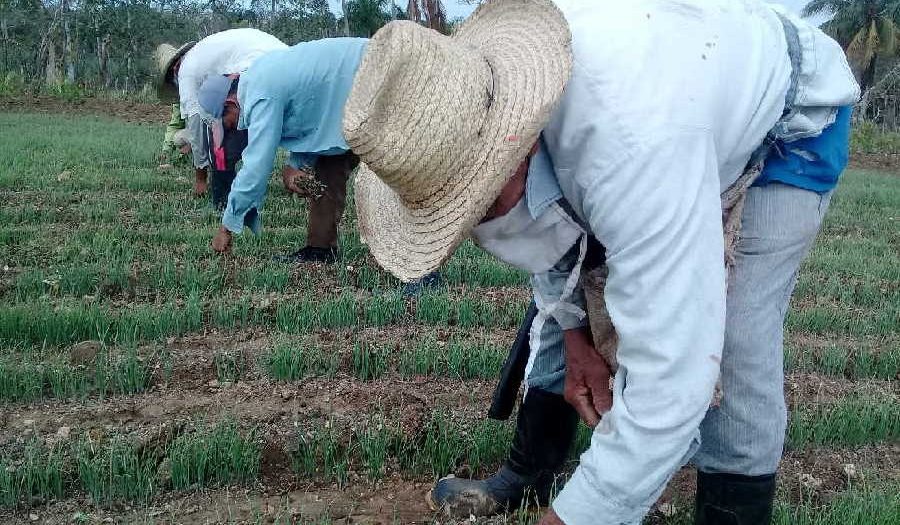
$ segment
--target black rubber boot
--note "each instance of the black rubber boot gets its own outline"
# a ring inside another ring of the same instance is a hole
[[[443,281],[440,273],[435,271],[428,274],[419,279],[410,282],[405,284],[403,290],[403,296],[408,298],[420,296],[426,289],[436,289],[443,285]]]
[[[307,246],[291,254],[278,256],[273,257],[273,261],[285,263],[317,263],[330,264],[334,263],[337,259],[338,252],[336,247],[326,248]]]
[[[553,492],[561,488],[558,478],[562,471],[574,438],[578,419],[575,411],[561,396],[532,388],[528,393],[519,410],[515,437],[511,446],[508,459],[496,474],[484,480],[471,480],[449,476],[438,481],[430,495],[430,502],[435,509],[440,509],[452,517],[484,516],[499,513],[506,509],[517,507],[525,501],[543,506],[548,504]]]
[[[695,525],[767,525],[771,522],[775,492],[775,474],[759,476],[747,476],[735,474],[711,474],[698,471],[695,516]]]

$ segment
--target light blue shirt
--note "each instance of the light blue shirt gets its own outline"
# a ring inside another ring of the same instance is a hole
[[[260,233],[259,213],[264,203],[267,185],[274,162],[277,148],[281,146],[291,152],[289,163],[297,167],[314,165],[317,156],[342,154],[350,150],[342,134],[343,110],[368,42],[358,38],[333,38],[301,43],[284,50],[273,51],[258,59],[241,77],[237,95],[241,110],[238,128],[248,130],[248,144],[242,155],[243,164],[232,185],[223,219],[224,227],[238,234],[246,224],[255,233]]]

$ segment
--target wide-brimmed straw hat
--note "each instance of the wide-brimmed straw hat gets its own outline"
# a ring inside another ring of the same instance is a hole
[[[536,141],[564,89],[571,70],[570,31],[559,9],[548,0],[494,0],[484,3],[449,37],[407,21],[391,22],[378,31],[370,42],[344,110],[344,136],[351,148],[363,160],[354,183],[360,235],[379,264],[406,282],[436,270],[480,221]]]
[[[153,58],[157,66],[157,77],[156,82],[158,97],[163,100],[178,99],[178,92],[174,85],[171,76],[173,66],[175,62],[190,50],[196,43],[196,41],[190,41],[177,48],[171,44],[165,43],[161,44],[156,48]]]

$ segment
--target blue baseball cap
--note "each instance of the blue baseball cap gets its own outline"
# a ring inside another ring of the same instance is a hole
[[[212,75],[205,80],[201,86],[198,93],[198,100],[200,105],[207,114],[214,118],[221,118],[223,114],[225,102],[236,78],[237,77],[224,75]]]
[[[208,126],[210,133],[209,141],[211,160],[219,171],[226,168],[225,154],[223,145],[224,133],[222,118],[226,101],[229,94],[238,78],[238,75],[213,75],[204,81],[198,93],[198,100],[202,110],[201,116]]]

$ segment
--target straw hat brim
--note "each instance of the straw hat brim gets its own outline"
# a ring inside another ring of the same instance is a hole
[[[467,156],[458,163],[458,173],[444,189],[442,197],[424,206],[410,207],[364,163],[360,164],[354,183],[355,199],[361,238],[380,265],[404,281],[417,279],[439,268],[484,216],[518,166],[523,161],[538,138],[563,92],[571,70],[570,34],[567,23],[558,8],[547,0],[496,0],[481,5],[459,28],[451,38],[460,44],[472,47],[484,56],[491,68],[494,87],[492,101],[479,137],[472,144]]]
[[[198,42],[194,41],[189,41],[176,49],[174,53],[166,59],[165,63],[159,68],[156,85],[158,98],[164,101],[171,100],[177,100],[179,96],[177,88],[167,81],[169,75],[175,62],[186,54]]]

